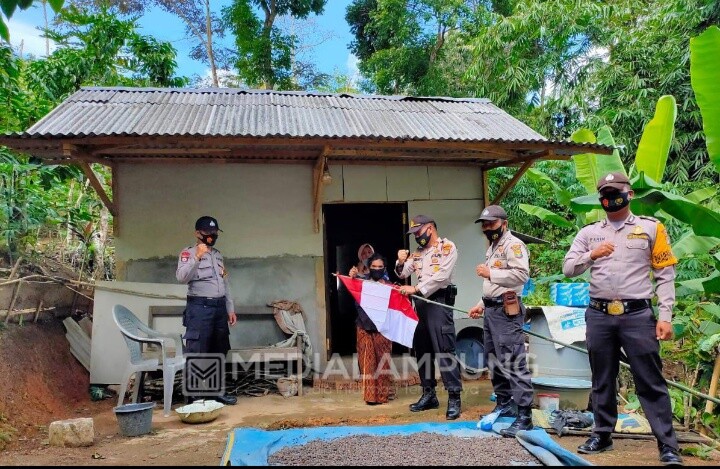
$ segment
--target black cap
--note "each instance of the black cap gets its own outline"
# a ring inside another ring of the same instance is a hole
[[[423,226],[430,223],[434,223],[433,219],[427,216],[423,215],[419,215],[412,218],[410,225],[410,230],[409,228],[408,234],[414,234],[418,232]]]
[[[621,190],[625,188],[625,186],[630,185],[630,182],[628,178],[624,173],[618,172],[614,172],[606,175],[599,180],[597,186],[598,192],[606,188],[611,188]]]
[[[195,230],[198,231],[212,232],[223,231],[219,229],[219,225],[216,219],[212,217],[208,216],[203,216],[198,219],[195,224]]]
[[[492,205],[485,208],[482,213],[480,217],[474,223],[480,223],[486,221],[507,220],[508,216],[505,210],[500,206],[496,205]]]

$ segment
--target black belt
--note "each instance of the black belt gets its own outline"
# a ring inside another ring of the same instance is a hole
[[[187,296],[187,303],[192,304],[208,306],[221,306],[226,304],[226,297],[215,298],[205,297]]]
[[[605,314],[616,315],[620,315],[644,310],[652,307],[651,301],[646,299],[634,300],[608,300],[591,298],[589,303],[590,307]]]
[[[482,299],[485,306],[486,307],[497,307],[504,306],[504,302],[502,297],[483,297]]]

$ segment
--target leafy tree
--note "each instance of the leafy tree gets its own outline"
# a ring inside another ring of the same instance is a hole
[[[44,5],[45,2],[49,3],[53,10],[57,12],[63,7],[65,0],[2,0],[0,3],[0,8],[7,19],[11,18],[17,9],[26,10],[35,4],[39,3]],[[0,15],[0,38],[7,42],[10,42],[10,33],[7,25],[2,15]]]
[[[238,56],[237,69],[244,82],[251,86],[262,86],[266,89],[282,88],[287,89],[292,87],[292,57],[297,38],[292,35],[283,33],[276,25],[276,20],[283,15],[303,20],[312,14],[321,14],[328,0],[234,0],[232,4],[223,11],[224,19],[235,36]],[[262,17],[258,15],[256,8],[261,12]]]

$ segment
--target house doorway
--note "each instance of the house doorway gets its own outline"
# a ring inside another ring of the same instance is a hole
[[[407,227],[407,203],[345,203],[343,204],[328,204],[323,206],[325,239],[325,269],[327,282],[326,295],[328,315],[327,335],[328,339],[328,360],[332,355],[351,356],[356,352],[356,329],[355,322],[357,313],[353,297],[333,274],[339,272],[346,275],[352,267],[358,263],[358,251],[360,246],[366,243],[372,244],[375,251],[387,257],[389,277],[392,283],[401,282],[393,272],[398,249],[407,249],[408,244]],[[394,343],[393,354],[407,353],[408,349]]]

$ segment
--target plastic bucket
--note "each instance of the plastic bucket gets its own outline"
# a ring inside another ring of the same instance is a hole
[[[550,413],[559,410],[560,402],[560,394],[538,394],[538,398],[539,406],[540,410]]]
[[[157,404],[153,403],[143,403],[141,404],[130,404],[119,406],[114,409],[120,430],[121,435],[128,437],[132,437],[144,435],[150,433],[152,426],[152,418],[153,410]]]
[[[534,400],[540,407],[540,395],[554,394],[559,396],[559,410],[578,410],[583,411],[588,408],[592,385],[592,381],[553,377],[538,377],[532,379],[534,391]]]

